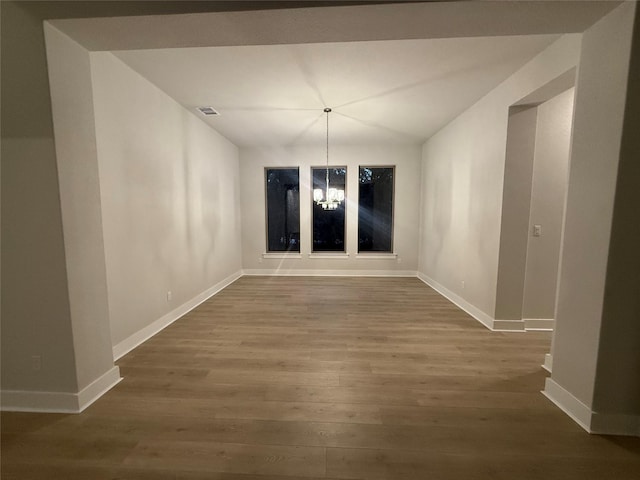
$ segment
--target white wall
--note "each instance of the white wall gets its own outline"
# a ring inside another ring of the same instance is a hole
[[[603,304],[602,327],[600,331],[598,363],[592,410],[610,412],[627,415],[635,413],[636,435],[640,437],[640,330],[639,326],[640,310],[639,294],[640,290],[640,225],[638,221],[638,208],[640,204],[640,137],[637,133],[640,129],[640,89],[630,87],[640,84],[640,56],[632,54],[630,61],[623,127],[616,183],[616,188],[607,266],[606,292]],[[635,23],[631,52],[640,52],[640,11],[636,4]]]
[[[2,21],[1,158],[2,181],[1,270],[1,359],[2,405],[4,409],[7,391],[73,392],[78,390],[75,362],[59,189],[44,38],[42,34],[42,20],[24,11],[22,3],[1,2]],[[40,356],[43,361],[41,371],[34,371],[31,364],[31,356]],[[40,105],[40,115],[33,115],[31,105]],[[24,88],[29,83],[28,94]]]
[[[12,351],[9,382],[3,379],[2,409],[79,412],[120,380],[118,367],[114,366],[110,341],[107,290],[96,143],[89,52],[56,29],[45,23],[44,28],[54,129],[61,221],[61,230],[64,240],[64,267],[67,281],[65,287],[67,304],[52,303],[53,310],[43,309],[37,317],[10,329],[11,340],[15,343],[27,340],[23,354]],[[50,159],[46,149],[54,143],[44,141],[15,147],[30,148],[32,154],[41,153],[45,159]],[[34,373],[21,380],[14,375],[29,366]],[[50,280],[59,275],[59,263],[53,260]],[[36,236],[45,236],[51,227],[44,223],[42,231],[33,231]],[[41,348],[41,343],[62,345],[67,351],[49,347]],[[45,322],[43,328],[33,328],[39,321]],[[42,338],[37,342],[28,341],[35,336]],[[22,298],[38,304],[39,300]],[[51,240],[56,244],[57,234]],[[39,292],[32,290],[31,296]]]
[[[1,337],[2,397],[4,409],[7,391],[77,391],[77,382],[64,249],[55,155],[53,138],[2,138],[2,176],[7,179],[2,186],[2,332]],[[40,371],[34,371],[31,360],[32,356],[40,356],[44,363]],[[7,205],[13,205],[19,212],[8,212]],[[21,248],[30,248],[28,256],[21,253]],[[50,254],[53,249],[58,255]]]
[[[326,163],[326,152],[323,144],[316,147],[271,148],[259,149],[241,149],[241,159],[243,230],[242,248],[243,252],[243,267],[247,273],[336,273],[347,272],[353,274],[415,274],[417,267],[418,214],[420,181],[420,146],[386,145],[355,146],[351,145],[332,145],[330,149],[330,165],[347,165],[346,249],[350,256],[337,258],[310,258],[311,246],[311,210],[310,170],[312,166],[321,167]],[[357,254],[357,213],[358,169],[360,165],[395,165],[394,248],[397,258],[372,258]],[[300,191],[301,258],[263,258],[266,248],[264,167],[300,166]]]
[[[572,88],[538,106],[536,135],[531,192],[531,196],[524,290],[522,309],[522,319],[553,319],[555,315],[556,290],[565,199],[567,190],[569,154],[573,108],[574,89]],[[541,225],[541,236],[533,236],[533,225]]]
[[[118,345],[211,287],[241,270],[241,239],[238,151],[236,147],[110,53],[91,53],[97,144],[112,343]],[[173,298],[169,301],[167,295],[170,290]]]
[[[419,273],[430,282],[436,283],[489,318],[493,318],[495,311],[501,214],[507,128],[509,107],[537,89],[562,75],[577,64],[580,48],[580,37],[576,35],[565,35],[546,49],[426,142],[423,148],[422,173],[422,202]]]
[[[556,329],[554,338],[552,378],[547,380],[545,392],[588,428],[593,420],[594,398],[597,393],[601,409],[598,413],[634,414],[640,430],[638,375],[638,359],[637,272],[626,272],[605,287],[608,265],[611,257],[610,244],[622,141],[634,19],[635,3],[626,2],[585,32],[577,81],[571,158],[557,308]],[[603,308],[606,300],[613,298],[620,304],[611,311],[612,317],[603,318]],[[596,391],[596,376],[613,379],[602,383],[604,390]],[[606,328],[607,336],[601,339],[601,330]],[[629,135],[636,136],[637,130],[629,130]],[[627,191],[637,191],[637,184]]]
[[[522,313],[529,232],[529,223],[536,137],[537,107],[528,105],[509,108],[509,112],[502,209],[495,315],[495,319],[514,321],[522,321]]]

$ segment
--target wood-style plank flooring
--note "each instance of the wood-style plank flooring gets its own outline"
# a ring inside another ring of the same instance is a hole
[[[327,479],[540,480],[638,480],[640,476],[640,439],[588,435],[540,393],[546,375],[540,365],[549,349],[549,332],[508,333],[491,332],[415,278],[244,277],[118,361],[124,380],[80,415],[2,413],[1,479],[264,480]]]

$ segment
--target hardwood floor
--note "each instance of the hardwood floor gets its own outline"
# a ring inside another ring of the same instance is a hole
[[[640,439],[589,435],[541,395],[546,372],[539,366],[550,347],[549,332],[507,333],[491,332],[415,278],[244,277],[118,361],[124,380],[80,415],[2,413],[2,479],[263,480],[327,479],[542,480],[631,480],[640,478]]]

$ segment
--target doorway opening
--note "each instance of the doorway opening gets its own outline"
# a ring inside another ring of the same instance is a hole
[[[554,330],[558,278],[568,178],[572,120],[573,114],[575,69],[574,68],[510,107],[507,138],[496,306],[494,328],[513,330]]]

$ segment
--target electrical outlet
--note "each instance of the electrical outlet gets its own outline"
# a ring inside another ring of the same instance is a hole
[[[170,302],[172,299],[172,293],[171,291],[167,291],[167,302]]]
[[[397,263],[400,264],[402,263],[402,261],[401,257],[397,257]]]
[[[461,284],[462,289],[466,288],[465,287],[465,281],[463,280],[462,279]]]
[[[42,356],[36,355],[35,355],[31,357],[31,362],[32,370],[35,371],[40,371],[42,366],[41,357]]]
[[[533,235],[534,237],[538,237],[541,236],[541,225],[537,224],[535,225],[533,225]]]

